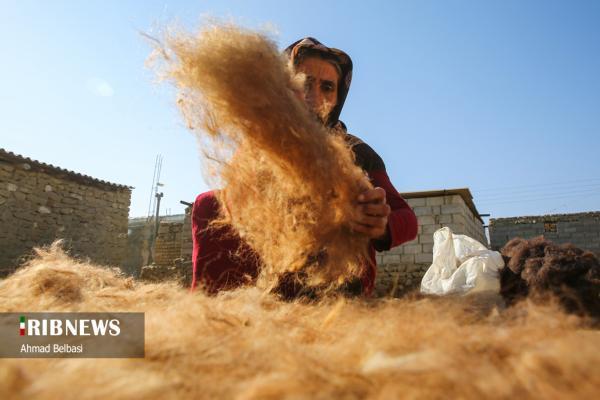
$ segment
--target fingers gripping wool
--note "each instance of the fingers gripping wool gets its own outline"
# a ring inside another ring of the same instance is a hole
[[[368,237],[350,232],[347,223],[352,217],[357,196],[371,185],[365,173],[355,165],[353,153],[339,134],[328,130],[313,116],[295,94],[299,84],[274,43],[263,35],[228,25],[206,27],[195,35],[177,34],[167,39],[166,73],[175,83],[179,92],[178,102],[189,125],[200,137],[210,136],[213,148],[203,148],[217,164],[216,176],[225,188],[219,192],[219,201],[224,212],[218,223],[231,225],[260,256],[264,265],[260,282],[267,287],[272,287],[283,273],[302,271],[310,278],[310,285],[339,285],[348,278],[359,275],[367,259]]]

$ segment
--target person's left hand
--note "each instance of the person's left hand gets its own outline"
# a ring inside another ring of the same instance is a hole
[[[386,193],[383,188],[377,187],[368,190],[360,194],[357,201],[354,220],[350,222],[350,226],[353,231],[362,233],[373,239],[383,240],[389,235],[387,226],[388,218],[391,211],[390,207],[386,202]]]

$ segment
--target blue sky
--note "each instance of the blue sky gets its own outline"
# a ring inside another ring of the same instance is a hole
[[[269,24],[278,30],[276,39],[282,48],[299,38],[312,35],[326,44],[349,52],[355,65],[352,87],[341,117],[352,132],[370,144],[383,157],[392,181],[400,192],[470,187],[479,211],[495,217],[600,210],[600,2],[596,1],[229,1],[14,1],[2,1],[0,16],[0,83],[0,147],[40,160],[106,180],[134,186],[130,216],[146,216],[156,153],[163,154],[163,210],[173,214],[183,212],[179,200],[192,201],[197,194],[208,189],[203,180],[196,140],[184,127],[170,87],[154,83],[154,74],[143,66],[151,49],[138,32],[160,35],[161,28],[175,22],[191,29],[199,25],[202,15],[230,18],[247,27],[256,28]]]

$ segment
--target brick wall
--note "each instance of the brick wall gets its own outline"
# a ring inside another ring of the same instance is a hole
[[[1,150],[0,155],[0,276],[10,273],[18,264],[22,256],[30,254],[33,247],[48,244],[59,238],[65,239],[65,247],[76,257],[88,257],[95,262],[112,265],[121,265],[125,255],[128,218],[131,190],[125,186],[112,184],[34,161]]]
[[[158,233],[154,246],[154,255],[153,259],[155,264],[159,266],[169,266],[173,265],[175,259],[181,258],[182,248],[182,242],[183,234],[182,230],[183,224],[180,222],[166,222],[162,221],[159,226]]]
[[[147,281],[155,282],[159,282],[167,280],[177,280],[182,286],[187,287],[191,286],[192,272],[192,265],[191,260],[192,250],[191,217],[191,208],[187,207],[185,215],[166,216],[160,218],[164,219],[160,222],[158,232],[153,249],[153,263],[149,266],[147,256],[142,265],[136,266],[141,270],[140,278]],[[139,219],[134,219],[130,221],[130,231],[132,235],[130,242],[134,246],[135,239],[134,232],[143,230],[147,226],[151,225],[154,230],[154,224],[152,220],[144,226],[140,223]],[[151,238],[145,241],[147,247],[151,241]]]
[[[491,248],[498,250],[509,240],[515,237],[521,237],[527,239],[542,235],[547,239],[559,243],[572,243],[581,248],[593,251],[600,256],[600,212],[588,212],[584,213],[562,214],[490,219],[490,229]]]
[[[191,261],[192,253],[191,207],[187,207],[184,214],[161,216],[159,226],[158,235],[156,239],[152,250],[153,264],[160,266],[172,266],[177,258],[184,262]],[[136,276],[143,266],[148,265],[149,247],[152,241],[152,237],[155,227],[154,218],[133,218],[129,220],[128,241],[128,256],[127,269],[132,275]]]

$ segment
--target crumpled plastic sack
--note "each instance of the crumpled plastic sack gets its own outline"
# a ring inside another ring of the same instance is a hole
[[[499,252],[490,250],[477,241],[465,235],[453,234],[450,228],[444,227],[434,232],[433,262],[421,281],[421,293],[438,295],[459,294],[469,294],[477,292],[490,291],[500,292],[499,270],[504,267],[504,260]]]

